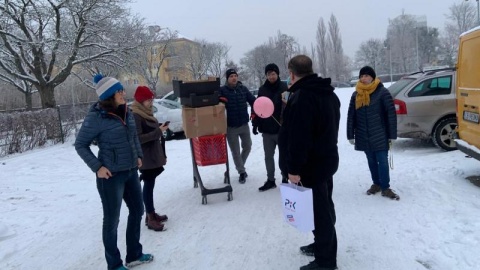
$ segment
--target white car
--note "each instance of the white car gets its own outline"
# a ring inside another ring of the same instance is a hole
[[[176,135],[180,135],[183,131],[182,120],[182,115],[181,106],[179,102],[166,99],[154,99],[153,106],[153,112],[155,117],[159,123],[165,123],[166,121],[170,121],[169,126],[168,124],[169,129],[165,133],[166,140],[170,139]],[[132,103],[130,101],[129,105]]]
[[[169,128],[166,132],[166,139],[170,139],[175,135],[183,132],[183,126],[181,106],[179,102],[172,101],[167,99],[154,99],[153,108],[154,106],[154,115],[160,123],[165,123],[166,121],[170,121]]]

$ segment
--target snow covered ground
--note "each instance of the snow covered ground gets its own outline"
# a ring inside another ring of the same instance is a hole
[[[337,212],[338,264],[341,270],[378,270],[452,269],[471,270],[480,268],[480,189],[464,178],[480,174],[480,163],[458,151],[444,152],[421,140],[398,139],[393,150],[395,167],[391,174],[391,186],[401,197],[401,201],[392,201],[379,195],[368,196],[364,193],[371,183],[364,153],[354,151],[346,139],[345,123],[347,106],[353,88],[342,88],[335,90],[342,101],[342,122],[339,141],[340,167],[334,179],[334,200]],[[299,254],[298,247],[312,242],[312,235],[299,232],[282,221],[279,188],[262,193],[257,190],[266,179],[261,136],[253,136],[253,149],[246,165],[249,176],[245,185],[239,184],[232,164],[233,201],[228,201],[225,193],[208,196],[208,205],[201,205],[200,189],[193,189],[191,157],[188,140],[167,141],[168,161],[165,172],[156,180],[155,199],[157,211],[169,216],[167,232],[154,232],[142,227],[142,243],[145,251],[155,254],[154,262],[135,269],[239,269],[296,269],[313,259]],[[93,174],[78,156],[71,142],[0,159],[0,269],[106,269],[101,238],[102,209]],[[211,187],[221,186],[225,165],[198,167],[205,184]],[[127,209],[124,205],[119,228],[119,248],[125,256],[125,230]],[[277,171],[277,183],[281,176]]]

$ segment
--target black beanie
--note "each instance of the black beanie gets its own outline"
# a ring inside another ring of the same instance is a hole
[[[360,77],[360,76],[365,75],[369,75],[374,79],[376,78],[376,74],[373,68],[369,66],[365,66],[361,68],[359,72],[359,79]]]
[[[230,75],[235,74],[237,74],[238,75],[235,69],[231,68],[229,69],[227,69],[226,72],[226,79],[228,79]]]
[[[277,75],[281,75],[279,73],[279,69],[277,65],[273,63],[269,63],[271,64],[266,65],[265,70],[265,74],[266,76],[269,71],[273,71],[276,72]]]

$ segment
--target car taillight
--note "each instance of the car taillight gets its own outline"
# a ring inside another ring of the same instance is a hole
[[[394,102],[396,113],[397,114],[407,114],[407,110],[406,103],[403,101],[395,99]]]

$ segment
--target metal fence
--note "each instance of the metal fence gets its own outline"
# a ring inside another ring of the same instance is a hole
[[[34,109],[30,111],[20,110],[15,110],[0,112],[0,157],[30,150],[50,144],[64,143],[69,136],[76,135],[79,126],[82,122],[93,102],[86,103],[63,105],[59,105],[55,108],[43,109]]]

